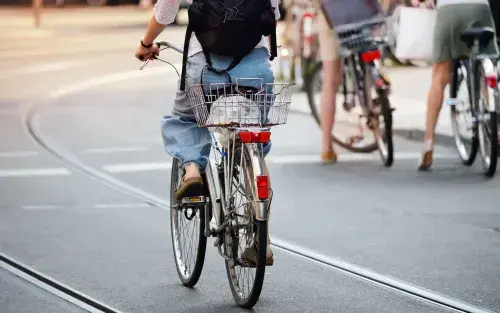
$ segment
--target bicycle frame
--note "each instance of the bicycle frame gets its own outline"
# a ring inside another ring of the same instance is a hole
[[[368,117],[371,113],[372,107],[372,100],[369,87],[365,85],[366,81],[366,75],[370,76],[371,80],[375,85],[378,95],[387,95],[390,91],[390,86],[382,76],[381,71],[381,55],[380,50],[372,50],[358,53],[352,53],[344,57],[344,64],[348,67],[343,71],[347,70],[354,78],[355,82],[354,86],[355,90],[354,91],[358,96],[360,105],[364,114]],[[344,82],[344,96],[346,96],[346,88]],[[345,76],[345,71],[343,75]]]
[[[221,186],[225,186],[225,183],[218,174],[217,163],[211,160],[210,160],[205,172],[212,208],[214,215],[217,228],[215,230],[211,230],[208,219],[205,220],[205,236],[209,237],[213,235],[218,235],[225,227],[223,219],[223,216],[227,216],[230,213],[226,204],[228,199],[224,197]],[[242,143],[242,149],[248,149],[251,163],[255,176],[262,176],[266,175],[264,161],[256,143]],[[267,200],[261,200],[259,203],[259,209],[256,213],[256,219],[262,221],[267,220]],[[220,153],[222,157],[222,166],[232,167],[234,151],[228,155],[224,156],[224,153]],[[226,170],[225,172],[227,176],[222,179],[226,180],[232,180],[232,171]],[[217,146],[219,145],[216,139],[213,138],[213,150],[218,150]],[[239,129],[235,128],[230,131],[235,134]],[[226,190],[226,196],[232,192],[230,190]],[[255,194],[258,194],[258,190],[255,190]],[[218,175],[214,175],[214,170],[217,174]]]

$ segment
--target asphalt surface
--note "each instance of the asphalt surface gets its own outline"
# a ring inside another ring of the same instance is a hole
[[[140,63],[132,59],[137,32],[118,35],[116,53],[70,52],[53,56],[46,54],[50,47],[40,47],[40,56],[25,62],[23,58],[1,61],[7,70],[1,77],[0,126],[0,251],[96,299],[126,312],[239,312],[231,296],[222,259],[209,242],[202,278],[194,290],[182,287],[178,279],[172,254],[168,211],[151,205],[61,163],[31,138],[24,118],[31,107],[37,107],[31,126],[42,136],[42,140],[89,167],[165,201],[169,198],[169,157],[163,150],[160,134],[160,117],[171,112],[176,75],[163,64],[156,63],[141,73],[138,69]],[[383,169],[377,154],[355,155],[339,149],[339,163],[332,166],[319,165],[320,132],[312,117],[299,112],[304,105],[298,95],[287,125],[273,129],[273,150],[268,159],[274,192],[270,230],[274,242],[293,245],[300,251],[308,250],[327,258],[346,262],[494,312],[500,312],[500,216],[498,202],[499,179],[484,180],[479,164],[469,168],[461,166],[454,150],[446,146],[437,146],[434,171],[420,174],[416,170],[421,144],[401,137],[395,138],[396,160],[393,168]],[[254,311],[263,312],[448,312],[442,308],[341,272],[274,247],[275,265],[268,268],[262,295]],[[0,269],[0,306],[2,312],[80,312],[45,292]],[[414,77],[424,69],[400,69],[394,76]],[[165,38],[181,42],[182,32],[176,29],[164,34]],[[395,92],[402,97],[413,98],[412,91],[399,87]],[[426,90],[425,81],[410,88]],[[173,64],[180,62],[180,57],[170,54]],[[340,131],[350,127],[339,123]],[[113,40],[114,33],[102,39]]]

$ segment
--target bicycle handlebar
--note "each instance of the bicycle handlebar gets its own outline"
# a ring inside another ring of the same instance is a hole
[[[160,41],[155,43],[158,47],[159,48],[161,48],[163,46],[167,48],[170,48],[175,51],[181,54],[185,53],[184,52],[183,48],[182,48],[179,46],[168,41]]]
[[[181,47],[174,44],[168,41],[159,41],[154,43],[160,50],[161,47],[165,47],[165,49],[168,49],[169,48],[183,55],[184,51]],[[148,59],[142,63],[141,70],[149,63],[150,59]],[[144,60],[144,56],[140,56],[139,58],[142,62]],[[152,58],[157,59],[157,58],[154,54]]]
[[[179,46],[172,43],[168,41],[160,41],[153,43],[159,48],[164,47],[167,49],[169,48],[181,54],[185,53],[184,52],[183,49]],[[144,56],[140,56],[139,59],[142,60],[144,59]],[[148,62],[148,59],[147,61],[144,62]]]

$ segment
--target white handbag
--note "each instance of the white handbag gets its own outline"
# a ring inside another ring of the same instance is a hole
[[[437,12],[434,8],[430,9],[424,8],[401,7],[400,12],[396,40],[395,56],[399,59],[416,60],[432,60],[433,43]]]

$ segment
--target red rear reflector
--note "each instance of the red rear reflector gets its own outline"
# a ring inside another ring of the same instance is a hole
[[[493,88],[497,88],[497,79],[496,75],[489,75],[485,77],[485,79],[487,86]]]
[[[378,50],[371,50],[373,51],[362,52],[361,54],[361,58],[365,63],[370,62],[381,59],[381,52]]]
[[[240,140],[243,143],[265,143],[269,142],[271,134],[271,132],[267,131],[259,132],[243,131],[238,132]]]
[[[269,181],[268,176],[264,175],[260,175],[256,177],[257,189],[257,195],[260,200],[264,200],[268,199],[269,195]]]

